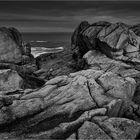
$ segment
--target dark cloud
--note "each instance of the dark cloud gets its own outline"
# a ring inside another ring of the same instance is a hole
[[[83,20],[87,20],[92,23],[101,20],[106,20],[112,22],[116,22],[120,21],[124,22],[128,24],[135,24],[140,22],[140,14],[139,16],[140,10],[140,2],[138,1],[104,1],[50,1],[11,1],[13,2],[8,1],[0,2],[0,22],[1,26],[14,26],[20,29],[21,31],[26,32],[58,32],[60,31],[65,32],[69,32],[73,30],[77,24]]]

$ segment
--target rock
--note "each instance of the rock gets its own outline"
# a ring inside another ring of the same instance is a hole
[[[111,72],[110,72],[103,74],[98,80],[99,82],[106,91],[106,95],[107,94],[116,98],[128,99],[129,100],[130,98],[130,101],[133,97],[136,87],[136,83],[134,79],[132,78],[125,78],[125,79],[119,76],[116,75],[118,74],[114,74]]]
[[[136,35],[140,36],[140,24],[136,24],[136,25],[130,27],[130,29],[132,29]]]
[[[139,77],[140,73],[138,70],[132,69],[122,69],[124,70],[120,70],[119,75],[120,73],[121,77],[128,77],[135,78]]]
[[[111,118],[109,119],[104,121],[103,124],[104,128],[106,128],[110,130],[110,134],[113,138],[114,139],[135,139],[139,133],[140,129],[140,124],[138,122],[124,118]]]
[[[22,52],[23,55],[23,50],[22,46],[23,40],[21,33],[15,28],[13,27],[12,27],[8,28],[8,29],[12,35],[11,38],[12,36],[12,38],[20,48],[20,49]]]
[[[91,96],[98,107],[102,107],[104,105],[109,103],[112,99],[112,97],[106,96],[104,93],[105,91],[102,86],[101,86],[93,79],[89,79],[88,82],[88,86]]]
[[[32,133],[34,134],[31,134],[27,135],[27,139],[28,138],[32,139],[30,138],[45,139],[43,138],[52,139],[65,139],[70,136],[71,137],[70,135],[76,131],[77,131],[77,129],[85,122],[83,121],[87,121],[89,120],[93,117],[97,115],[104,115],[106,113],[106,109],[105,108],[101,108],[101,109],[90,110],[83,113],[80,117],[75,120],[76,121],[62,123],[58,126],[53,129],[50,130],[42,133],[36,134]]]
[[[12,104],[13,103],[13,99],[9,96],[10,97],[6,96],[0,96],[0,110],[2,107],[6,107]]]
[[[78,137],[77,135],[78,139],[106,139],[111,140],[111,138],[97,125],[91,122],[88,122],[88,121],[84,123],[82,127],[78,130]]]
[[[23,84],[23,79],[19,76],[17,72],[9,69],[5,70],[0,70],[0,90],[6,92],[15,91],[21,89]]]
[[[139,57],[139,53],[140,37],[139,37],[130,29],[128,25],[121,23],[110,24],[108,23],[100,22],[96,24],[96,23],[89,25],[85,30],[84,26],[82,30],[81,27],[78,32],[78,27],[73,34],[73,36],[77,36],[75,37],[75,41],[72,41],[72,46],[74,46],[75,50],[72,49],[76,59],[77,62],[79,58],[80,60],[82,56],[90,50],[98,50],[110,58],[117,59],[115,60],[129,61],[127,60],[132,61],[128,59],[131,58],[135,58]]]
[[[70,118],[68,119],[75,117],[75,116],[80,109],[81,113],[92,108],[96,108],[96,104],[93,101],[92,97],[90,96],[88,87],[86,86],[87,80],[84,76],[77,76],[73,78],[68,78],[66,77],[62,78],[58,78],[58,80],[52,79],[53,80],[47,82],[45,86],[39,90],[36,91],[21,97],[21,100],[16,101],[9,107],[12,112],[13,115],[14,116],[10,117],[10,121],[9,120],[8,113],[4,112],[0,112],[1,119],[0,120],[0,121],[3,125],[4,123],[16,120],[18,118],[24,117],[30,115],[32,115],[42,110],[44,110],[32,119],[32,123],[36,123],[42,121],[43,118],[43,121],[45,116],[46,120],[48,118],[53,118],[53,116],[61,116],[57,118],[59,119],[58,120],[65,114],[65,118],[64,120]],[[62,79],[66,79],[65,80],[63,85]],[[3,116],[7,116],[7,119],[4,119]]]
[[[90,69],[86,69],[88,70],[83,70],[73,73],[70,74],[70,77],[74,78],[76,76],[81,76],[79,75],[87,77],[89,79],[96,79],[100,77],[103,73],[103,71]]]
[[[125,71],[127,71],[133,67],[129,65],[119,61],[113,60],[109,58],[104,54],[101,53],[101,52],[94,50],[87,52],[83,57],[91,69],[99,70],[103,70],[103,71],[107,72],[111,71],[110,72],[115,73],[122,74],[120,73],[124,70]]]
[[[15,32],[13,37],[13,33],[12,35],[11,30],[6,29],[8,28],[2,27],[0,29],[0,62],[13,63],[17,63],[21,62],[22,58],[22,52],[20,48],[18,43],[17,43],[18,41],[21,42],[18,40],[15,41]]]
[[[15,133],[17,135],[12,137],[16,138],[23,136],[24,138],[35,139],[33,138],[42,139],[46,138],[49,139],[64,139],[69,138],[70,140],[72,134],[76,134],[76,138],[82,139],[86,137],[99,138],[105,137],[111,139],[115,137],[112,135],[111,130],[106,125],[106,120],[108,120],[108,117],[122,117],[124,116],[139,121],[138,117],[139,111],[138,106],[131,102],[131,98],[126,95],[126,90],[132,97],[134,91],[133,87],[135,82],[133,78],[128,77],[124,78],[116,74],[110,72],[106,72],[89,69],[67,75],[59,76],[46,82],[42,88],[34,90],[28,90],[24,92],[20,96],[16,97],[11,95],[3,95],[6,97],[1,97],[0,104],[0,127],[3,131],[2,133],[0,129],[0,134],[7,133],[11,134]],[[108,95],[106,89],[111,86],[114,88],[114,93],[109,94]],[[117,89],[126,83],[130,83],[122,90],[125,90],[121,93]],[[126,89],[130,86],[130,90]]]
[[[31,55],[31,46],[27,43],[28,44],[23,43],[22,35],[21,34],[18,30],[12,27],[8,28],[4,27],[1,27],[0,30],[0,69],[10,69],[16,71],[24,80],[24,82],[27,78],[27,81],[25,82],[29,83],[33,78],[31,77],[34,77],[34,81],[38,78],[35,75],[33,76],[33,73],[38,69],[35,58]],[[19,81],[19,79],[14,79],[18,77],[16,75],[15,78],[8,83],[7,83],[5,81],[5,86],[7,86],[7,84],[9,84],[9,88],[11,87],[15,87],[15,90],[17,90],[16,86],[17,87],[21,85],[18,85]],[[34,83],[38,86],[35,87],[38,87],[40,80],[38,79],[39,82],[33,82],[33,86],[34,84]],[[11,90],[9,89],[7,89],[7,90]],[[31,83],[30,86],[31,88]],[[10,80],[9,78],[8,80]],[[31,80],[29,80],[30,78]],[[26,87],[25,85],[24,87]],[[41,85],[42,87],[42,84]]]
[[[80,32],[84,30],[91,25],[86,21],[82,21],[84,22],[81,22],[74,32],[71,38],[71,48],[73,51],[73,57],[75,60],[79,58],[78,57],[82,58],[82,56],[86,53],[84,52],[89,50],[88,49],[85,45],[84,47],[84,44],[80,44],[81,37]]]
[[[107,110],[107,115],[110,117],[119,117],[120,113],[119,115],[122,105],[123,105],[123,101],[120,99],[116,99],[118,100],[112,100],[108,105],[107,103],[106,107],[108,111]]]

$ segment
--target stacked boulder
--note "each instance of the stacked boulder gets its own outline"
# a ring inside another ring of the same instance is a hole
[[[12,27],[11,28],[1,27],[0,30],[0,74],[1,72],[0,86],[1,94],[3,94],[21,89],[27,87],[32,87],[31,84],[35,83],[35,78],[33,75],[33,74],[37,69],[36,61],[34,57],[32,56],[31,52],[31,48],[30,44],[27,43],[26,45],[23,41],[23,39],[21,33],[16,29]],[[28,82],[31,80],[33,82]]]
[[[117,23],[113,24],[106,22],[99,22],[86,26],[86,28],[83,27],[83,24],[85,24],[85,22],[84,20],[77,28],[72,36],[72,49],[74,58],[78,59],[84,57],[82,56],[90,50],[98,50],[105,54],[107,57],[112,58],[117,60],[128,61],[131,59],[132,62],[136,62],[140,63],[139,58],[139,51],[140,41],[140,37],[135,34],[130,28],[128,25],[121,23]],[[135,58],[137,59],[132,59]]]

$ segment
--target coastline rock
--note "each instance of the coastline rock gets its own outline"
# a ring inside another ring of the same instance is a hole
[[[15,64],[21,62],[22,58],[22,52],[19,46],[19,44],[15,43],[19,41],[17,39],[15,42],[15,39],[13,35],[9,29],[4,27],[1,27],[0,30],[0,62],[7,63],[13,63]]]
[[[18,90],[22,88],[23,83],[23,79],[19,76],[17,72],[9,69],[5,70],[0,70],[0,92],[4,91],[2,92],[8,92],[8,91],[10,92]]]
[[[51,80],[48,78],[46,82],[38,77],[43,75],[42,69],[36,72],[36,62],[31,53],[30,44],[23,44],[22,41],[16,30],[12,29],[9,30],[12,36],[12,38],[18,45],[22,44],[22,55],[22,60],[19,64],[9,63],[0,63],[0,68],[3,68],[0,73],[12,73],[12,76],[7,75],[0,79],[2,84],[6,82],[4,85],[12,87],[14,82],[16,82],[14,89],[17,91],[12,92],[10,87],[10,91],[4,91],[0,98],[0,138],[2,139],[6,138],[19,139],[95,139],[135,139],[139,137],[140,125],[140,106],[134,103],[133,101],[136,91],[138,97],[139,89],[138,90],[139,82],[139,70],[134,67],[135,63],[139,64],[139,60],[135,54],[131,60],[125,53],[135,51],[131,48],[138,45],[134,40],[139,38],[131,32],[133,30],[128,31],[128,26],[121,23],[113,24],[106,22],[100,22],[90,25],[86,22],[83,22],[77,29],[73,37],[73,42],[77,44],[77,38],[81,40],[81,46],[79,47],[72,46],[74,51],[78,51],[75,49],[80,49],[82,55],[74,59],[81,65],[82,58],[89,65],[90,69],[80,71],[72,73],[62,73],[62,68],[57,67],[55,63],[59,63],[58,67],[60,67],[60,61],[56,59],[48,61],[46,67],[50,70]],[[23,84],[31,85],[33,87],[41,87],[34,89],[28,86],[28,90],[18,90],[26,85]],[[59,54],[62,59],[70,60],[67,55],[63,52],[63,55]],[[53,79],[53,72],[61,74]],[[109,53],[107,49],[101,51],[100,47],[104,47],[105,42],[105,48],[109,48]],[[85,55],[84,48],[85,46],[88,52]],[[113,55],[112,59],[105,53]],[[133,64],[127,63],[124,60],[133,62]],[[50,57],[44,58],[41,55],[41,59],[47,59]],[[54,67],[52,67],[52,63],[54,61]],[[122,48],[123,44],[126,48]],[[21,77],[17,80],[17,76]],[[20,80],[22,85],[20,88]],[[126,55],[125,58],[121,55]],[[7,70],[4,68],[11,68]],[[86,39],[84,35],[87,35]],[[65,60],[63,63],[67,63]],[[11,70],[12,69],[17,70],[15,71]],[[61,66],[66,66],[66,64]]]
[[[110,118],[106,120],[102,123],[101,122],[101,126],[102,126],[106,129],[110,130],[110,135],[111,135],[113,139],[135,139],[139,133],[140,129],[140,123],[139,123],[135,121],[124,118]]]
[[[103,74],[98,80],[98,81],[106,91],[106,94],[109,95],[110,95],[116,98],[128,99],[129,101],[129,99],[132,100],[136,87],[136,83],[134,79],[129,77],[125,78],[125,79],[121,77],[120,77],[117,75],[110,72]]]
[[[111,140],[111,138],[97,125],[91,122],[87,122],[89,121],[85,122],[82,126],[78,131],[78,137],[77,135],[78,139],[104,139]]]
[[[89,132],[81,133],[85,130],[91,129],[89,136],[94,137],[100,137],[104,136],[110,138],[110,133],[108,134],[104,133],[104,125],[106,129],[106,122],[108,117],[125,117],[139,121],[139,114],[138,116],[139,108],[133,103],[132,105],[131,101],[135,88],[135,79],[128,77],[124,78],[120,76],[110,72],[106,72],[98,70],[89,69],[66,75],[60,76],[50,80],[45,83],[40,89],[32,90],[15,98],[10,102],[6,104],[2,103],[0,111],[0,127],[3,131],[0,130],[0,135],[9,132],[9,135],[16,133],[20,134],[12,137],[16,138],[19,137],[24,136],[24,138],[41,138],[54,139],[58,138],[63,139],[69,138],[73,133],[79,132],[79,138],[83,138],[89,134]],[[129,86],[122,88],[127,91],[120,94],[119,87],[125,84]],[[107,94],[105,90],[109,88],[112,87],[110,90],[115,89],[112,94]],[[83,125],[85,121],[89,121],[89,125]],[[139,133],[138,131],[134,131],[134,136]],[[95,133],[91,132],[96,129]],[[107,130],[111,131],[109,127]],[[130,116],[131,113],[134,116]],[[100,132],[102,135],[98,135]],[[118,134],[117,137],[121,137]],[[127,88],[130,87],[130,90]],[[113,124],[111,123],[109,126]],[[82,130],[83,127],[85,128]]]
[[[90,25],[86,28],[87,29],[83,28],[83,31],[80,27],[79,32],[77,35],[78,29],[77,27],[75,31],[73,34],[73,36],[78,36],[71,40],[73,48],[72,50],[74,55],[76,59],[74,60],[78,61],[78,59],[82,58],[84,54],[88,52],[90,50],[98,50],[110,58],[112,58],[118,60],[134,62],[136,60],[129,60],[130,56],[132,58],[139,58],[139,52],[138,54],[140,42],[140,37],[136,35],[135,34],[129,27],[128,25],[121,23],[109,24],[102,26],[95,23],[91,25]],[[80,23],[79,27],[81,25]],[[72,40],[76,39],[75,40],[75,41]],[[139,61],[138,64],[140,64]]]

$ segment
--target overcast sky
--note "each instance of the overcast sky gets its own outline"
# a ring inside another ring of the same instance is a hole
[[[133,24],[140,23],[140,1],[107,1],[109,2],[103,1],[76,1],[78,2],[64,0],[66,1],[45,1],[45,0],[41,2],[37,1],[30,1],[10,2],[6,1],[4,2],[0,1],[0,25],[3,26],[13,26],[19,29],[20,31],[25,32],[72,32],[77,25],[83,20],[87,20],[91,23],[101,20],[104,20],[112,22],[121,22],[119,21],[129,24]]]

